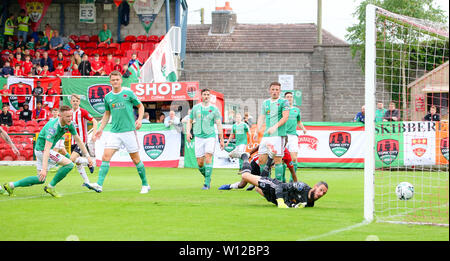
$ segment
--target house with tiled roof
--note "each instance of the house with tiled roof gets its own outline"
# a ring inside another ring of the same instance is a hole
[[[187,25],[186,55],[180,76],[180,80],[187,81],[198,81],[201,88],[209,88],[224,94],[225,98],[225,104],[237,108],[242,112],[247,111],[256,119],[260,105],[263,100],[269,97],[268,88],[270,83],[282,79],[291,79],[283,88],[292,88],[293,92],[301,95],[300,107],[302,112],[302,121],[328,121],[347,122],[352,120],[364,102],[364,76],[358,64],[358,58],[353,59],[351,53],[349,44],[322,29],[322,44],[317,44],[317,27],[314,23],[296,24],[239,24],[235,13],[231,10],[212,11],[212,24]]]

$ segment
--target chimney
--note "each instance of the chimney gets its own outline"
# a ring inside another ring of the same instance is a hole
[[[210,30],[212,34],[227,34],[231,33],[233,29],[236,24],[236,14],[233,12],[229,2],[225,2],[225,6],[223,7],[216,7],[215,11],[212,12],[212,21],[211,30]]]

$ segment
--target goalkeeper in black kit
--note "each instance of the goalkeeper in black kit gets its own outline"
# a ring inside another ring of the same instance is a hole
[[[326,194],[328,190],[328,186],[326,182],[322,181],[319,182],[312,188],[304,182],[295,182],[285,183],[278,180],[267,177],[264,177],[251,174],[251,169],[249,161],[244,161],[241,172],[243,180],[256,186],[256,191],[264,197],[270,202],[272,202],[280,208],[295,208],[312,207],[314,206],[314,202]]]

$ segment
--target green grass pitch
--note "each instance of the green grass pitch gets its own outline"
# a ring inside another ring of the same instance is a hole
[[[328,241],[360,241],[376,238],[381,241],[450,240],[448,227],[391,224],[374,222],[367,225],[361,225],[363,218],[363,170],[335,169],[298,169],[300,180],[312,185],[321,180],[327,181],[329,185],[328,194],[317,202],[315,208],[295,209],[280,209],[268,202],[254,191],[236,190],[232,191],[219,191],[218,187],[223,184],[234,183],[240,179],[236,169],[213,169],[211,190],[205,191],[201,190],[203,178],[196,169],[147,168],[147,176],[152,189],[148,194],[140,195],[140,180],[135,168],[111,167],[104,184],[102,193],[96,193],[81,186],[82,180],[76,169],[72,170],[64,180],[57,185],[57,191],[64,197],[55,199],[43,191],[43,185],[15,189],[15,197],[0,195],[0,241],[63,241],[74,237],[82,241],[299,241],[307,240]],[[0,182],[15,181],[36,173],[35,168],[30,166],[1,166],[0,171]],[[93,174],[89,174],[91,182],[96,182],[98,169]],[[54,172],[50,172],[46,184],[54,177]]]

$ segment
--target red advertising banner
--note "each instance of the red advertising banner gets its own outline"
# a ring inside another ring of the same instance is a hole
[[[31,30],[36,31],[50,4],[51,4],[52,0],[20,0],[18,1],[19,3],[21,8],[26,10],[26,14],[30,17],[31,21]]]
[[[201,98],[198,82],[166,82],[162,83],[135,83],[130,85],[131,90],[135,93],[139,100],[144,101],[168,101],[191,100],[200,100]]]

